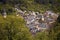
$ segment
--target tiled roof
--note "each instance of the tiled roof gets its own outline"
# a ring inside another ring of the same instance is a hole
[[[26,15],[24,14],[23,15],[25,15],[25,16],[23,16],[26,22],[27,22],[27,27],[32,28],[33,29],[32,32],[37,32],[33,30],[36,30],[36,29],[33,28],[39,27],[37,28],[37,31],[39,29],[40,30],[40,29],[46,29],[50,27],[48,23],[51,23],[51,22],[55,21],[52,16],[55,15],[55,16],[59,16],[57,14],[52,13],[51,11],[46,11],[46,13],[45,14],[40,14],[38,13],[37,14],[35,12],[29,11]],[[51,14],[50,16],[49,14]],[[41,21],[40,23],[39,21]],[[48,14],[46,15],[46,14]],[[37,20],[37,19],[39,19]],[[40,19],[42,19],[40,20]]]

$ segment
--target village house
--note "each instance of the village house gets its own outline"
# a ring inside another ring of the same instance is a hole
[[[43,14],[39,13],[40,12],[28,11],[28,13],[24,13],[27,11],[22,11],[17,9],[17,10],[21,16],[25,19],[27,27],[29,28],[32,33],[37,33],[35,32],[45,30],[49,28],[51,27],[49,26],[53,26],[50,24],[54,23],[58,16],[58,15],[54,13],[51,11],[47,11]]]

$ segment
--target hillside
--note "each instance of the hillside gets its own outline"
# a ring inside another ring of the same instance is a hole
[[[60,40],[60,0],[0,0],[0,40]]]
[[[8,13],[10,12],[14,12],[14,9],[12,8],[16,7],[21,9],[22,10],[29,10],[36,11],[43,12],[47,10],[51,10],[57,12],[59,12],[60,11],[60,7],[59,3],[60,5],[59,1],[60,2],[59,0],[1,0],[0,3],[0,12],[5,9]]]

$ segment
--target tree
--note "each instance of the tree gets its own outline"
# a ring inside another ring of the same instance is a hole
[[[57,19],[57,23],[58,21],[60,24],[60,14]]]
[[[36,34],[35,39],[36,40],[49,40],[48,33],[49,32],[40,32]]]
[[[54,26],[54,27],[51,28],[49,32],[49,36],[50,40],[60,40],[60,23],[58,22],[56,22]]]
[[[23,19],[19,17],[20,18],[13,16],[8,16],[5,20],[4,18],[0,16],[0,20],[1,18],[0,23],[0,40],[33,40],[31,35],[26,26],[25,27],[25,23]]]

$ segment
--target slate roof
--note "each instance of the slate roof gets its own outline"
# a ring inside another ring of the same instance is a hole
[[[38,12],[30,11],[29,10],[27,14],[23,14],[24,16],[23,17],[27,23],[26,24],[29,29],[30,27],[31,32],[35,32],[40,30],[41,29],[46,29],[50,27],[48,23],[50,23],[54,21],[55,21],[53,17],[51,16],[55,15],[57,17],[59,15],[52,13],[54,12],[48,11],[47,11],[43,14],[39,14]],[[41,19],[41,22],[38,21]],[[44,19],[44,20],[43,21],[43,19]],[[36,28],[37,27],[39,28]]]

